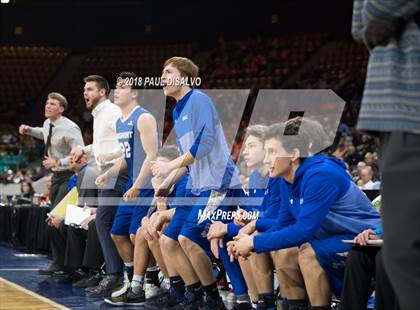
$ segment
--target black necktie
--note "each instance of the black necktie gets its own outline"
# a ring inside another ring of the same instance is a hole
[[[51,145],[52,127],[53,129],[54,125],[53,123],[50,123],[49,131],[46,144],[44,150],[44,156],[48,156],[48,151]]]

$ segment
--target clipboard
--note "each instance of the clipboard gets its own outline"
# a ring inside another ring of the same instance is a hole
[[[383,239],[380,239],[376,240],[367,240],[367,244],[365,245],[361,245],[353,240],[343,240],[341,241],[347,244],[351,244],[355,246],[366,246],[381,247],[383,244]]]

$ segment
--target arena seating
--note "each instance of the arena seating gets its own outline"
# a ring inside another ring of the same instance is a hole
[[[29,104],[37,99],[41,92],[48,84],[63,62],[69,54],[70,50],[65,48],[57,47],[29,46],[0,46],[0,92],[2,95],[0,107],[0,112],[4,113],[16,111],[23,109]]]
[[[296,81],[294,86],[298,88],[331,88],[336,91],[340,91],[345,86],[351,82],[357,80],[361,83],[363,82],[366,71],[368,56],[368,52],[364,46],[353,41],[347,40],[331,41],[329,48],[320,55],[314,65],[309,67],[301,74],[300,78]]]
[[[116,75],[123,71],[132,71],[144,77],[149,76],[160,76],[162,63],[166,59],[175,55],[183,55],[186,57],[192,57],[192,45],[188,44],[168,44],[166,45],[153,45],[106,47],[97,47],[92,49],[86,57],[84,61],[76,71],[70,82],[66,87],[66,94],[72,102],[82,102],[82,97],[83,77],[92,74],[98,74],[104,76],[113,84]]]
[[[200,65],[202,73],[203,79],[205,83],[203,88],[246,88],[253,87],[270,88],[279,86],[284,81],[286,77],[302,64],[313,52],[323,45],[328,35],[324,33],[316,33],[297,36],[259,37],[249,38],[244,40],[226,41],[223,39],[219,39],[218,46],[211,51],[209,59],[205,63]]]
[[[85,138],[89,135],[90,121],[83,114],[85,110],[82,92],[83,84],[83,77],[93,73],[106,76],[113,85],[115,76],[122,71],[133,71],[142,76],[160,76],[163,61],[171,56],[178,55],[190,57],[200,65],[200,76],[203,82],[201,88],[231,89],[256,87],[261,88],[276,88],[286,83],[288,88],[326,88],[335,90],[348,104],[342,120],[352,128],[359,107],[368,56],[366,49],[350,39],[346,40],[333,41],[327,33],[313,33],[304,35],[286,36],[263,36],[232,40],[220,38],[215,42],[213,49],[200,50],[191,44],[150,44],[134,46],[104,46],[94,47],[86,56],[83,61],[74,71],[67,84],[62,86],[63,92],[71,104],[67,114],[84,129]],[[0,90],[2,94],[1,112],[17,113],[27,105],[38,100],[41,93],[66,58],[70,53],[70,49],[47,47],[2,46],[0,50]],[[288,78],[299,70],[303,71],[295,82],[287,84]],[[304,65],[314,54],[316,59],[310,67]],[[237,128],[227,126],[229,132]]]

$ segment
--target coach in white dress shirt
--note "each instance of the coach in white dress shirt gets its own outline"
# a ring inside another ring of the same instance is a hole
[[[106,79],[98,75],[90,75],[84,79],[85,84],[84,91],[84,97],[87,109],[90,110],[93,116],[93,144],[83,147],[78,147],[72,150],[72,155],[77,159],[86,154],[93,156],[103,172],[111,167],[117,157],[121,156],[121,149],[119,145],[116,133],[116,123],[121,114],[120,108],[114,104],[108,99],[109,91],[109,85]],[[123,196],[124,188],[128,179],[128,175],[121,172],[117,179],[110,180],[108,186],[98,189],[98,206],[96,216],[96,227],[105,260],[107,277],[108,281],[102,282],[93,290],[86,294],[90,297],[103,297],[109,295],[111,291],[122,284],[123,267],[123,263],[112,239],[111,240],[110,232],[118,205],[118,200]]]

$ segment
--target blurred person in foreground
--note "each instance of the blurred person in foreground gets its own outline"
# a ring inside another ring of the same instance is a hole
[[[367,75],[358,123],[358,129],[375,133],[380,137],[381,145],[380,166],[382,178],[382,198],[383,236],[384,240],[383,255],[385,269],[396,292],[397,298],[402,309],[418,309],[417,296],[420,289],[420,210],[419,206],[420,198],[420,158],[420,42],[419,13],[420,3],[416,1],[388,0],[354,0],[352,34],[355,40],[364,43],[370,52]]]

